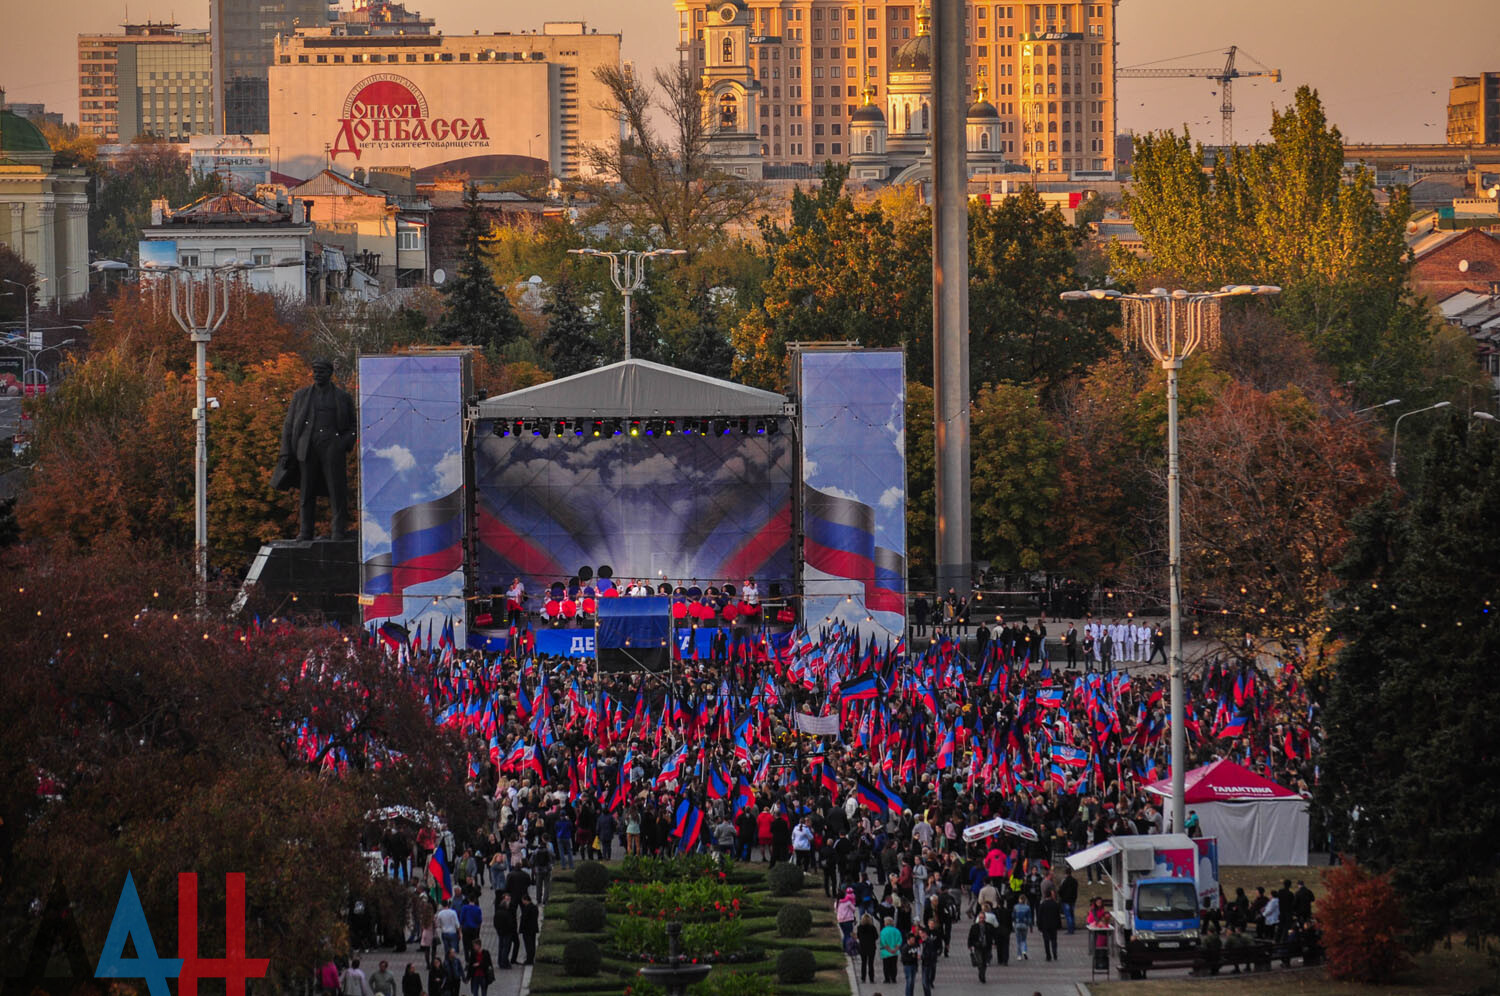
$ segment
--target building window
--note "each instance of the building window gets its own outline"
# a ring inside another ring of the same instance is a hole
[[[732,64],[734,60],[734,47],[732,39],[726,37],[722,43],[722,60],[723,64],[728,65]]]
[[[422,229],[414,226],[407,228],[399,228],[397,234],[397,251],[419,251],[423,248],[422,241]]]
[[[184,251],[179,253],[179,265],[185,267],[198,267],[200,264],[200,257],[198,251]]]
[[[873,136],[867,133],[864,138],[864,151],[867,153],[873,153]]]

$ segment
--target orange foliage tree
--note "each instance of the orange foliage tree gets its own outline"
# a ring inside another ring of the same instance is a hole
[[[1323,929],[1323,939],[1327,954],[1329,975],[1336,979],[1367,983],[1389,982],[1407,963],[1407,955],[1401,939],[1404,923],[1399,898],[1387,875],[1375,875],[1346,856],[1341,864],[1323,873],[1326,894],[1318,903],[1318,920]]]
[[[87,327],[93,348],[101,351],[124,345],[137,357],[156,356],[169,371],[184,372],[192,370],[196,353],[188,336],[171,316],[171,294],[165,279],[157,277],[122,286],[109,308]],[[223,324],[215,334],[208,348],[208,359],[223,371],[235,371],[288,352],[301,352],[308,344],[306,336],[284,323],[278,315],[276,297],[251,290],[244,281],[233,281],[230,286],[228,312]],[[200,286],[199,301],[200,314],[206,306]]]
[[[1269,393],[1231,380],[1220,389],[1212,405],[1181,423],[1183,553],[1186,597],[1222,606],[1234,618],[1263,634],[1304,636],[1324,611],[1324,593],[1337,586],[1333,572],[1348,539],[1347,520],[1358,507],[1377,494],[1384,482],[1371,434],[1361,421],[1322,409],[1302,388],[1291,386]]]

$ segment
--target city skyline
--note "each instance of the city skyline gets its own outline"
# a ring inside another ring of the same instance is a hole
[[[1330,118],[1351,142],[1442,142],[1450,77],[1500,69],[1500,24],[1480,22],[1485,5],[1477,0],[1435,0],[1424,7],[1424,26],[1449,24],[1442,49],[1414,49],[1391,17],[1409,16],[1410,8],[1388,0],[1373,3],[1331,2],[1311,14],[1295,0],[1276,0],[1230,8],[1178,0],[1122,0],[1118,9],[1119,67],[1150,63],[1202,67],[1222,64],[1222,50],[1233,43],[1259,63],[1284,71],[1283,83],[1246,79],[1235,86],[1236,138],[1242,143],[1266,139],[1272,108],[1286,106],[1297,86],[1308,83],[1321,93]],[[42,102],[71,121],[77,121],[76,34],[113,30],[126,19],[127,6],[86,0],[57,0],[47,6],[28,6],[16,12],[0,49],[0,83],[9,101]],[[1215,82],[1203,79],[1126,79],[1119,82],[1119,130],[1138,132],[1187,126],[1196,138],[1215,143],[1219,132],[1219,96]],[[668,0],[647,0],[654,8],[648,17],[602,0],[560,0],[548,8],[547,20],[586,20],[592,29],[623,34],[623,57],[644,68],[669,64],[676,56],[676,15]],[[474,0],[414,0],[408,6],[432,17],[446,34],[541,29],[542,19],[516,4],[497,9]],[[175,19],[185,27],[208,27],[208,3],[195,13],[176,0],[136,0],[127,7],[131,21]]]

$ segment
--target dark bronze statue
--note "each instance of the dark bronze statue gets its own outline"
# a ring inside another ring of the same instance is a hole
[[[354,404],[351,396],[331,382],[332,364],[324,359],[312,362],[315,383],[294,393],[283,427],[280,457],[272,479],[273,486],[285,491],[300,485],[299,540],[313,539],[317,497],[328,497],[331,508],[331,537],[335,540],[349,539],[348,530],[349,519],[346,456],[355,446],[357,436]]]

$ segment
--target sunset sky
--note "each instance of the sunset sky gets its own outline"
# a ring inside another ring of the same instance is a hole
[[[1235,88],[1237,141],[1264,139],[1272,105],[1287,103],[1298,84],[1309,83],[1320,91],[1332,119],[1352,142],[1442,142],[1450,76],[1500,70],[1500,14],[1492,0],[1429,0],[1418,5],[1388,0],[1122,0],[1119,6],[1119,63],[1123,67],[1169,59],[1171,65],[1212,66],[1222,64],[1222,50],[1234,43],[1265,66],[1284,70],[1284,83],[1242,80]],[[128,5],[110,0],[5,0],[7,29],[0,41],[0,84],[11,101],[40,101],[76,120],[76,33],[111,29],[126,19]],[[624,56],[645,68],[675,59],[675,20],[670,0],[553,0],[544,6],[492,0],[413,0],[407,5],[433,18],[447,34],[540,28],[543,16],[555,20],[582,19],[601,31],[624,32]],[[1188,125],[1196,136],[1217,142],[1219,123],[1217,87],[1211,80],[1121,80],[1119,128],[1140,131]],[[176,18],[184,27],[208,27],[207,3],[184,0],[131,0],[127,14],[133,20]]]

